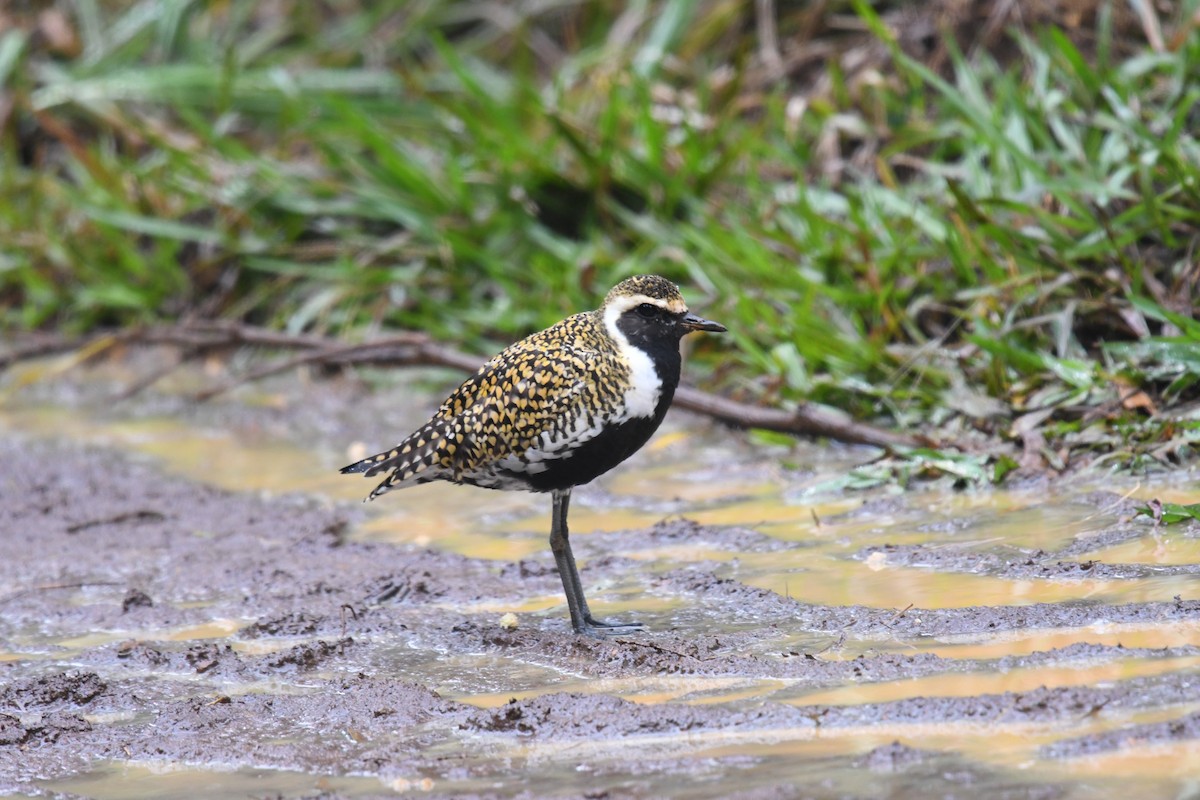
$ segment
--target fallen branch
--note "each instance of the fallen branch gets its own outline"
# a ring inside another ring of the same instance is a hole
[[[740,402],[682,385],[676,392],[674,405],[738,427],[755,428],[797,435],[821,436],[848,443],[872,445],[887,448],[898,446],[914,446],[931,444],[923,438],[878,428],[851,420],[828,410],[806,404],[802,404],[792,411],[763,407]]]
[[[145,327],[92,337],[40,336],[0,354],[0,372],[22,360],[81,350],[104,338],[125,345],[164,345],[182,348],[188,359],[208,352],[246,346],[302,351],[294,357],[260,367],[198,393],[193,398],[201,402],[240,386],[304,365],[357,366],[438,366],[473,372],[483,363],[481,358],[441,345],[424,333],[406,332],[373,342],[347,345],[327,337],[310,334],[291,334],[232,322],[193,322],[170,326]],[[924,437],[886,430],[846,418],[830,410],[804,404],[791,411],[756,406],[687,387],[678,388],[673,405],[736,427],[761,429],[801,436],[820,436],[848,443],[885,447],[930,445]],[[152,384],[162,373],[155,373],[120,395],[123,399]]]
[[[350,363],[358,363],[378,349],[398,346],[403,348],[411,346],[407,341],[396,344],[385,343],[338,346],[321,349],[314,349],[293,358],[267,365],[247,373],[227,382],[197,393],[193,399],[203,402],[245,383],[255,382],[303,365],[325,363],[340,363],[344,360]]]
[[[21,344],[12,347],[5,352],[0,354],[0,372],[21,361],[47,356],[80,348],[89,340],[57,335],[38,334],[27,337]]]

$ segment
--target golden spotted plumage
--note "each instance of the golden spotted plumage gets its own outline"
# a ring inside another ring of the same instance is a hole
[[[393,472],[370,496],[375,497],[408,480],[442,480],[486,486],[503,483],[495,468],[505,457],[523,455],[547,439],[554,445],[570,434],[566,427],[581,418],[590,427],[605,424],[617,409],[617,402],[627,383],[629,370],[611,341],[602,335],[602,322],[595,311],[568,318],[505,349],[453,392],[425,425],[392,450],[374,457],[365,474],[374,475],[391,468]]]
[[[662,277],[642,275],[624,280],[610,291],[599,309],[571,316],[506,348],[457,388],[423,426],[391,449],[342,468],[342,473],[386,474],[367,499],[407,484],[441,480],[496,489],[520,489],[552,492],[553,518],[550,543],[563,582],[573,628],[581,634],[636,629],[636,624],[612,626],[592,618],[569,544],[566,519],[571,489],[594,479],[635,453],[658,428],[674,395],[680,372],[680,339],[694,330],[723,331],[724,327],[691,314],[676,286]]]
[[[586,440],[622,416],[622,400],[632,378],[630,364],[604,325],[604,310],[622,297],[641,296],[658,299],[678,314],[687,309],[675,285],[657,276],[635,276],[614,287],[599,310],[577,314],[509,346],[455,390],[426,424],[391,449],[342,470],[370,476],[391,471],[369,496],[370,500],[404,483],[443,480],[492,488],[530,488],[520,477],[544,462],[568,456],[570,445]],[[530,455],[543,457],[541,462],[529,460]]]

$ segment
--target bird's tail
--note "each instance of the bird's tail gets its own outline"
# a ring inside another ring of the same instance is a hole
[[[341,468],[339,472],[343,474],[350,474],[361,473],[365,477],[371,477],[393,466],[404,444],[402,443],[391,450],[376,454]]]
[[[438,462],[439,450],[442,439],[440,426],[435,422],[430,422],[391,449],[368,457],[339,469],[342,474],[360,473],[365,477],[370,477],[386,472],[391,472],[365,499],[372,500],[423,472]]]

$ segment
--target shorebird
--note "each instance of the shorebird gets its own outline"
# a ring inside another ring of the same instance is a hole
[[[622,281],[608,293],[599,309],[574,315],[505,348],[450,394],[430,420],[394,447],[342,468],[341,473],[361,473],[366,477],[387,474],[366,499],[372,500],[394,488],[440,480],[495,489],[552,493],[552,522],[549,542],[563,583],[573,630],[592,636],[643,629],[639,623],[606,623],[591,616],[570,544],[567,519],[572,488],[589,482],[618,465],[643,446],[659,426],[670,405],[680,377],[682,336],[694,331],[724,332],[726,327],[691,313],[674,283],[655,275],[638,275]]]

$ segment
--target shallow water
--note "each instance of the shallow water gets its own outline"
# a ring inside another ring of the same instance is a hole
[[[654,577],[694,566],[811,606],[847,607],[847,623],[867,612],[912,616],[930,610],[1063,604],[1112,606],[1200,598],[1200,578],[1190,573],[1113,579],[1061,576],[1010,578],[972,567],[969,555],[1050,553],[1099,536],[1098,545],[1062,560],[1176,567],[1200,563],[1200,536],[1147,526],[1123,542],[1102,541],[1118,520],[1084,496],[1095,487],[1134,498],[1200,502],[1200,482],[1178,475],[1166,486],[1109,478],[1075,482],[1056,489],[880,492],[800,499],[804,488],[831,479],[864,457],[864,452],[798,443],[787,460],[810,465],[803,477],[777,469],[778,451],[752,449],[739,436],[687,418],[673,418],[658,439],[615,473],[575,493],[570,522],[594,610],[604,615],[636,616],[659,628],[702,624],[696,636],[763,630],[745,649],[762,657],[792,648],[830,662],[883,653],[926,654],[965,662],[962,671],[825,685],[787,676],[662,674],[603,677],[575,673],[555,661],[489,652],[453,652],[385,635],[356,637],[372,650],[368,663],[423,682],[449,699],[487,709],[553,692],[613,695],[645,705],[671,703],[746,709],[768,700],[797,706],[879,704],[914,698],[1018,694],[1044,687],[1100,686],[1172,674],[1200,676],[1200,655],[1181,652],[1200,645],[1200,621],[1150,620],[919,635],[879,633],[843,635],[787,629],[788,619],[706,617],[705,598],[643,588]],[[526,777],[520,782],[447,776],[351,777],[159,762],[117,761],[41,783],[44,790],[107,798],[399,793],[414,791],[570,794],[594,770],[594,786],[649,796],[719,796],[749,787],[799,784],[866,797],[905,796],[922,784],[863,769],[857,758],[894,740],[942,754],[909,774],[951,774],[965,758],[981,768],[971,793],[1044,783],[1060,785],[1068,797],[1118,796],[1139,786],[1138,796],[1182,796],[1200,785],[1200,751],[1194,741],[1151,743],[1075,759],[1043,759],[1036,748],[1058,740],[1191,713],[1198,700],[1184,697],[1160,710],[1103,712],[1031,726],[956,722],[891,723],[835,728],[723,729],[588,742],[458,738],[456,759],[518,764]],[[173,474],[238,492],[299,493],[330,504],[359,501],[372,485],[335,469],[396,437],[323,450],[244,430],[197,426],[176,418],[132,419],[12,402],[0,408],[0,435],[69,439],[141,454]],[[549,513],[547,497],[432,484],[397,492],[365,507],[366,518],[349,534],[352,540],[426,547],[502,564],[545,555]],[[212,617],[173,629],[9,630],[0,663],[70,667],[83,652],[129,639],[176,643],[231,643],[239,652],[261,656],[320,636],[246,640],[237,633],[254,619]],[[648,526],[680,514],[704,525],[745,527],[791,547],[734,549],[719,542],[644,542],[637,536],[616,537],[602,552],[589,549],[591,537]],[[517,613],[526,627],[566,613],[559,589],[552,581],[520,598],[481,598],[432,605],[461,614]],[[863,549],[885,545],[948,548],[966,555],[954,569],[890,563],[884,551],[862,556]],[[1068,658],[998,667],[987,662],[1083,644],[1137,649],[1126,657]],[[644,758],[649,747],[658,759],[710,765],[693,784],[643,766],[622,773],[622,762]],[[608,581],[589,580],[588,559],[628,558],[634,577]],[[94,602],[93,590],[74,590],[63,599],[85,605]],[[864,500],[885,501],[878,512],[861,510]],[[311,676],[294,682],[304,692]]]
[[[397,785],[391,786],[373,778],[314,776],[298,772],[247,769],[231,770],[202,769],[159,762],[144,763],[128,762],[103,766],[84,775],[63,780],[49,781],[44,785],[49,791],[104,800],[197,800],[204,798],[257,797],[266,796],[295,797],[324,793],[345,796],[376,794],[382,791],[410,788]]]

